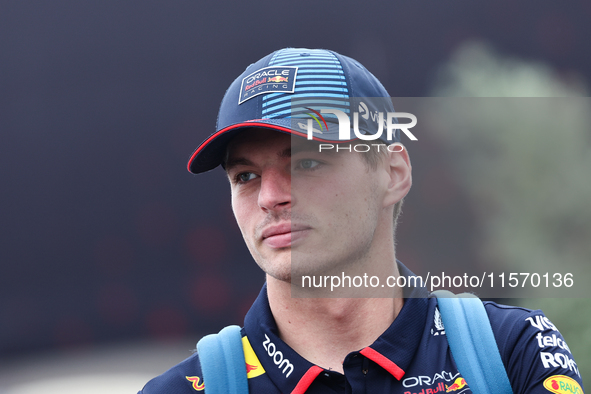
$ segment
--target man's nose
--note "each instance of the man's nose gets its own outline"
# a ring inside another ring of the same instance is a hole
[[[292,197],[291,194],[291,174],[287,171],[279,169],[267,169],[261,176],[261,183],[258,201],[259,206],[264,210],[279,210],[291,208]]]

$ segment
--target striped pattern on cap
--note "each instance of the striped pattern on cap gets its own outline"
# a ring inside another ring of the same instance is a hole
[[[339,109],[349,114],[350,101],[349,103],[350,91],[341,63],[333,53],[323,50],[309,50],[303,54],[301,50],[289,48],[275,52],[269,62],[269,66],[277,65],[284,66],[294,66],[298,67],[295,89],[295,93],[273,93],[262,96],[262,119],[269,119],[283,118],[291,116],[297,118],[305,116],[309,111],[306,107],[317,110],[328,107]]]

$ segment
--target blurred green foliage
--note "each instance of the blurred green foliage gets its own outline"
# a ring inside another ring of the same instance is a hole
[[[450,99],[435,99],[429,104],[432,117],[424,120],[437,132],[438,144],[445,149],[454,169],[456,180],[471,199],[471,207],[478,219],[480,257],[486,265],[498,271],[540,273],[573,272],[575,285],[567,297],[528,299],[526,292],[519,293],[516,302],[521,306],[543,310],[561,331],[571,349],[585,383],[591,388],[591,102],[584,83],[573,71],[559,74],[544,65],[500,56],[484,44],[470,43],[463,47],[440,71],[432,95]]]

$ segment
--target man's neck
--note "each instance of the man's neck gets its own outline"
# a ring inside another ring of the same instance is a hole
[[[343,362],[346,355],[370,345],[391,325],[403,306],[402,294],[393,294],[393,298],[291,298],[291,285],[267,276],[267,288],[270,307],[278,327],[280,337],[299,354],[309,361],[324,368],[343,372]]]

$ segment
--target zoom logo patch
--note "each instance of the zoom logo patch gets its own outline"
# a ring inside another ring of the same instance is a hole
[[[276,345],[271,341],[269,337],[265,334],[266,339],[263,343],[263,346],[267,353],[269,357],[271,357],[274,363],[280,370],[283,368],[282,372],[287,378],[293,372],[294,368],[293,364],[286,358],[285,359],[281,351],[277,350]]]

